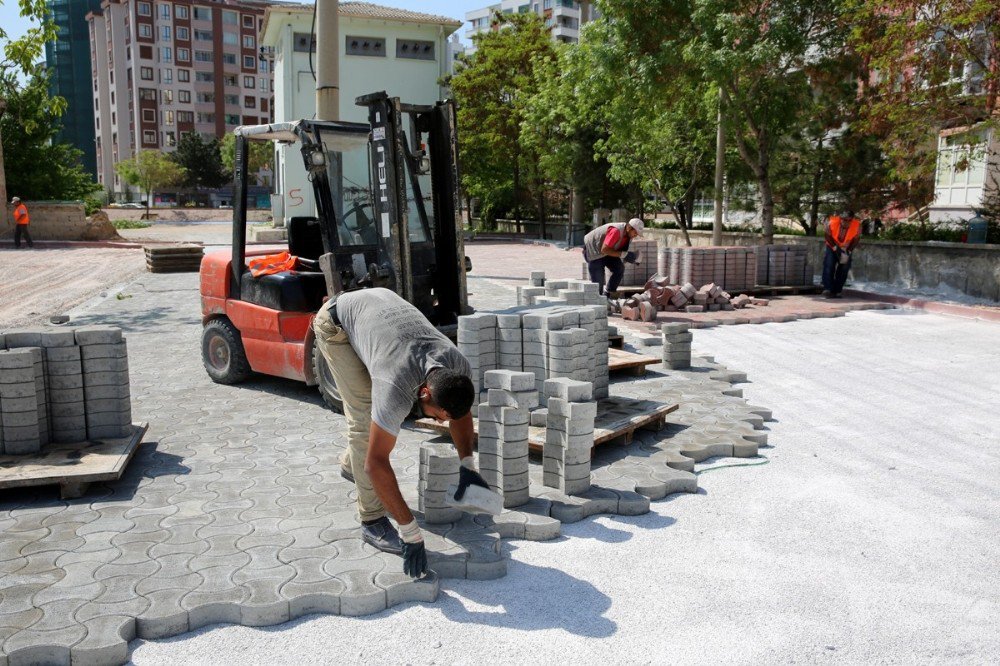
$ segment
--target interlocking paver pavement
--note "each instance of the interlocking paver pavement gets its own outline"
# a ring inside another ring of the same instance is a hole
[[[378,552],[359,539],[353,486],[340,477],[338,458],[346,443],[344,418],[325,408],[314,388],[262,376],[237,387],[212,384],[201,366],[197,275],[145,275],[126,289],[129,298],[108,300],[72,322],[120,325],[128,335],[134,415],[151,423],[147,439],[119,482],[93,485],[89,495],[63,502],[52,488],[0,492],[0,663],[119,663],[127,659],[127,642],[134,637],[161,638],[219,622],[266,626],[314,612],[366,615],[406,601],[434,601],[441,577],[480,579],[504,576],[507,566],[499,538],[551,539],[559,534],[559,524],[599,512],[642,513],[651,499],[695,490],[694,461],[717,455],[752,456],[767,437],[761,429],[768,411],[747,406],[730,384],[745,377],[699,358],[690,372],[652,373],[644,380],[613,383],[612,393],[682,404],[666,431],[640,433],[629,447],[603,447],[595,460],[592,490],[580,497],[568,497],[541,485],[540,465],[533,464],[532,502],[497,518],[465,516],[455,523],[425,526],[433,576],[416,582],[403,575],[400,558]],[[392,460],[407,500],[416,508],[420,444],[434,434],[404,429]],[[473,278],[474,302],[510,304],[513,290]]]

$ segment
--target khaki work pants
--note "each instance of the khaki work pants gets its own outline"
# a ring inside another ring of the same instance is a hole
[[[385,510],[373,487],[372,483],[364,468],[369,444],[372,402],[371,395],[372,386],[369,372],[352,347],[346,333],[334,323],[328,311],[329,302],[318,311],[313,323],[317,349],[323,356],[331,371],[343,403],[343,409],[348,425],[348,447],[345,465],[352,471],[357,491],[359,514],[362,521],[374,520],[385,516]]]

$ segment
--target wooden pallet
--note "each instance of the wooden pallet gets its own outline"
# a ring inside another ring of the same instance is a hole
[[[615,396],[599,401],[594,433],[594,446],[609,443],[631,444],[636,430],[641,429],[657,431],[665,427],[666,415],[680,408],[678,404],[667,404],[646,400]],[[529,428],[529,448],[535,452],[541,452],[545,441],[545,427],[534,426]],[[421,418],[414,423],[419,427],[443,434],[449,434],[448,422],[442,423],[429,418]],[[478,436],[478,420],[474,418],[474,430]]]
[[[751,296],[767,296],[798,295],[813,294],[817,293],[821,290],[820,286],[813,285],[791,286],[775,286],[759,285],[751,289],[745,290],[738,293],[744,293]]]
[[[624,344],[624,335],[609,335],[608,339],[609,343],[609,348],[622,349]]]
[[[144,246],[147,268],[151,272],[155,273],[176,272],[195,272],[199,270],[204,251],[203,245],[181,244],[179,245]]]
[[[662,359],[660,358],[638,354],[614,348],[609,348],[609,372],[626,372],[637,376],[641,376],[645,374],[647,366],[661,363]]]
[[[78,498],[85,494],[90,483],[119,479],[138,448],[148,428],[148,422],[131,425],[131,433],[128,437],[92,442],[88,441],[70,444],[53,444],[46,447],[37,455],[0,455],[0,489],[48,485],[59,485],[61,497],[65,499]]]

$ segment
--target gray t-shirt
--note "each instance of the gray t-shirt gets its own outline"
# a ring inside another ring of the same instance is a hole
[[[451,341],[432,326],[419,310],[392,291],[384,288],[370,288],[341,294],[336,300],[336,314],[355,351],[368,370],[372,380],[372,420],[385,431],[397,436],[401,425],[417,401],[419,388],[425,381],[430,371],[436,368],[446,368],[470,376],[469,363]]]

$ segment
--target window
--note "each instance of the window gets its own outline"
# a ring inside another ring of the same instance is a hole
[[[176,36],[178,40],[185,41],[190,41],[190,32],[188,28],[179,26],[176,30]]]
[[[160,72],[161,79],[161,83],[168,84],[173,82],[173,74],[172,69],[168,68],[163,68]]]
[[[202,62],[213,62],[213,55],[211,52],[196,50],[194,56],[195,54],[195,61]]]
[[[256,58],[253,56],[243,56],[243,67],[253,69],[256,65]]]
[[[267,91],[268,83],[268,79],[262,77],[260,80],[260,89],[263,93]],[[273,91],[273,80],[271,83],[271,88]]]
[[[137,11],[138,15],[143,16],[151,16],[152,9],[150,2],[137,2]]]
[[[243,86],[247,88],[253,89],[255,86],[255,77],[251,76],[243,76]]]
[[[194,36],[195,40],[200,41],[212,41],[213,36],[211,31],[199,30],[194,30]]]
[[[140,100],[147,101],[155,101],[157,97],[155,89],[149,88],[139,88],[139,96]]]
[[[151,130],[144,130],[142,134],[143,143],[147,145],[156,145],[156,132]]]
[[[237,87],[238,85],[237,75],[226,74],[223,78],[224,86],[229,87]]]
[[[236,55],[232,53],[223,53],[221,58],[223,63],[227,65],[236,65]]]
[[[172,104],[173,100],[173,91],[168,89],[169,90],[161,90],[161,103],[165,105]]]
[[[152,46],[144,45],[140,45],[139,50],[140,58],[143,59],[151,60],[153,56]]]
[[[294,33],[293,38],[293,51],[298,52],[315,52],[316,48],[316,41],[314,37],[308,33]]]
[[[179,19],[189,19],[189,8],[185,5],[177,4],[174,6],[175,12],[175,17]]]
[[[168,20],[171,18],[171,14],[170,5],[165,3],[159,5],[161,19]]]
[[[232,25],[237,25],[237,12],[228,10],[222,10],[222,20],[223,24]]]
[[[384,39],[375,37],[351,36],[349,34],[346,38],[346,55],[385,57],[386,53],[386,48]]]
[[[162,116],[163,120],[163,124],[168,125],[174,125],[174,110],[163,111]]]
[[[238,45],[239,41],[237,33],[228,32],[224,32],[223,35],[223,41],[222,39],[224,45]]]
[[[173,61],[172,51],[172,47],[162,47],[160,51],[161,62],[168,63]]]
[[[177,123],[194,123],[194,111],[177,111]]]
[[[260,101],[260,108],[262,112],[267,112],[268,110],[268,100],[265,98],[261,98]]]
[[[165,134],[165,142],[167,146],[176,146],[176,133],[173,131],[167,131],[163,134]]]
[[[237,114],[225,114],[225,123],[228,125],[240,125],[240,116]]]
[[[215,123],[215,113],[205,112],[198,112],[196,115],[196,123]]]
[[[190,62],[191,59],[190,54],[190,49],[186,48],[177,48],[177,60],[179,61]]]
[[[147,123],[156,123],[156,115],[154,109],[142,109],[142,122]]]
[[[214,72],[196,71],[196,81],[199,82],[209,83],[214,82]]]
[[[432,61],[435,60],[434,42],[421,40],[404,40],[396,39],[396,58],[402,58],[428,60]]]
[[[267,74],[268,72],[269,64],[267,60],[262,57],[259,62],[259,72],[262,74]]]
[[[116,124],[116,112],[112,111],[111,116],[111,118],[112,124]]]
[[[552,0],[543,0],[543,9],[551,9],[552,7]]]
[[[256,109],[256,98],[252,96],[244,96],[244,108],[252,109]]]
[[[243,47],[251,49],[256,48],[256,41],[254,36],[250,35],[243,35]]]
[[[190,70],[182,69],[177,69],[178,77],[178,82],[190,82]],[[178,49],[178,57],[180,60],[180,51],[185,49]]]
[[[203,7],[195,6],[193,9],[193,14],[194,20],[205,21],[212,21],[211,13],[211,9],[207,7]]]
[[[202,92],[197,92],[196,97],[197,103],[214,104],[215,100],[215,97],[214,93]]]
[[[242,24],[244,28],[254,28],[254,16],[245,14],[242,17]]]
[[[232,94],[225,94],[224,97],[224,103],[227,105],[238,105],[239,103],[238,95]]]
[[[179,96],[178,98],[180,103],[191,103],[191,95],[190,91],[186,90],[181,90],[177,92]]]
[[[166,41],[171,39],[171,26],[165,25],[161,27],[160,34],[161,40]]]
[[[115,103],[115,93],[113,90],[111,93],[111,104],[114,105]]]
[[[138,25],[138,33],[140,37],[152,38],[152,27],[148,24],[143,23]]]
[[[142,80],[146,80],[153,81],[153,68],[149,67],[140,67],[140,77]]]

